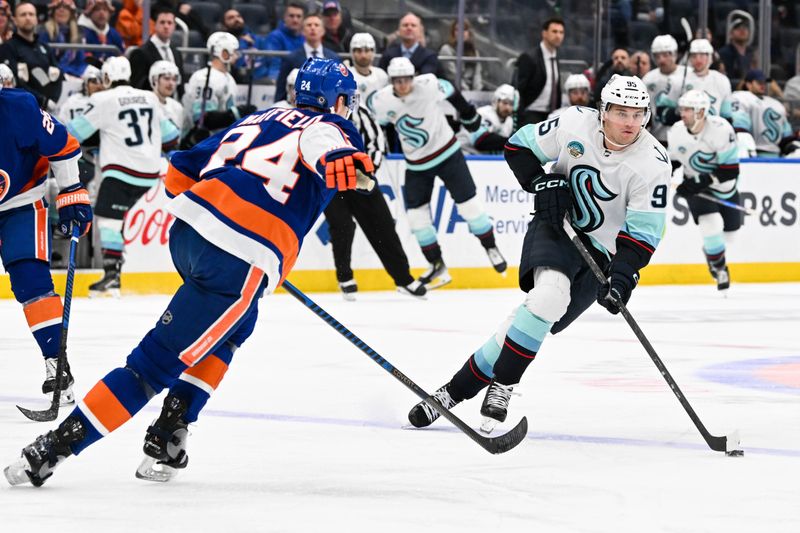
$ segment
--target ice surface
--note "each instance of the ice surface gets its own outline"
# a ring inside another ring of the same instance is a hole
[[[229,373],[189,437],[189,467],[168,485],[135,480],[144,432],[162,403],[159,396],[133,420],[77,457],[70,458],[42,488],[0,486],[0,532],[99,531],[459,532],[486,531],[572,532],[800,532],[800,284],[734,285],[725,300],[710,286],[638,288],[629,307],[709,431],[717,436],[740,430],[745,457],[733,458],[710,451],[624,321],[595,306],[567,331],[547,339],[513,398],[505,430],[527,414],[530,424],[528,439],[504,456],[491,456],[443,420],[426,430],[403,429],[408,409],[418,400],[412,393],[292,297],[285,294],[264,298],[255,334],[236,354]],[[310,295],[323,307],[429,393],[445,382],[521,300],[519,291],[489,291],[434,291],[425,302],[394,293],[359,293],[357,303],[344,302],[339,294]],[[167,297],[125,297],[120,300],[74,300],[68,348],[79,400],[109,369],[118,366],[165,309]],[[45,371],[18,303],[4,299],[0,304],[3,338],[0,347],[0,466],[10,463],[35,436],[55,426],[26,421],[13,405],[44,408],[39,389]],[[481,396],[455,408],[455,413],[477,428]]]

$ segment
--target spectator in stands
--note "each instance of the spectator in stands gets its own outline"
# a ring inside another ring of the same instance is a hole
[[[10,39],[13,33],[11,10],[9,3],[5,0],[0,0],[0,45]]]
[[[480,62],[463,61],[462,74],[460,86],[460,91],[483,91],[482,67]],[[479,53],[475,45],[469,21],[464,20],[463,33],[463,57],[479,57]],[[442,45],[439,51],[439,56],[455,56],[457,51],[457,35],[456,37],[458,23],[456,19],[450,26],[450,29],[448,41]],[[455,83],[456,73],[456,61],[441,61],[442,67],[445,77]]]
[[[119,33],[109,23],[111,15],[114,11],[113,7],[110,0],[87,0],[86,6],[83,13],[78,20],[78,25],[82,28],[84,40],[87,44],[93,44],[114,45],[122,52],[124,52],[125,46]],[[101,62],[108,57],[117,55],[109,52],[89,51],[86,55],[94,57],[96,61]]]
[[[153,33],[145,43],[130,54],[131,72],[131,86],[144,90],[150,90],[149,73],[151,67],[157,60],[165,60],[175,64],[178,68],[181,80],[185,80],[182,56],[175,46],[171,45],[171,38],[176,28],[175,20],[176,14],[170,6],[165,4],[156,4],[151,11],[151,26]],[[183,93],[183,84],[178,86],[178,93],[181,97]]]
[[[635,51],[630,57],[628,63],[628,70],[635,76],[641,78],[651,70],[651,62],[649,54],[643,51]]]
[[[558,64],[557,51],[564,39],[564,21],[559,18],[550,18],[542,24],[541,39],[539,45],[521,54],[517,60],[516,84],[520,94],[520,101],[518,127],[542,121],[553,111],[561,107],[560,73]]]
[[[719,57],[724,67],[724,72],[732,82],[734,84],[741,80],[748,71],[755,66],[754,57],[754,47],[749,46],[750,37],[752,32],[749,19],[743,15],[738,15],[733,17],[728,30],[729,42],[718,50]]]
[[[121,36],[126,47],[131,46],[138,46],[142,44],[143,22],[143,12],[142,8],[143,0],[123,0],[123,8],[120,10],[115,27]]]
[[[413,13],[409,12],[400,19],[398,30],[399,41],[387,47],[380,60],[379,67],[385,70],[393,57],[407,57],[414,66],[417,75],[433,73],[440,77],[443,77],[436,52],[425,47],[421,40],[422,32],[422,20]]]
[[[257,38],[245,24],[245,22],[239,11],[235,9],[229,9],[223,13],[223,19],[221,24],[222,30],[228,32],[238,39],[239,43],[239,51],[251,49],[258,49],[257,42]],[[238,60],[231,68],[231,74],[238,83],[248,83],[252,72],[261,65],[262,59],[258,57],[242,54],[240,53]]]
[[[274,30],[267,36],[262,45],[261,49],[280,51],[292,51],[302,47],[305,40],[302,29],[303,21],[306,11],[304,5],[295,1],[289,1],[284,10],[283,19],[279,24],[278,28]],[[265,60],[266,72],[265,77],[271,80],[276,80],[279,74],[282,58],[276,57]]]
[[[624,48],[617,48],[612,51],[611,57],[600,69],[596,78],[592,103],[593,105],[600,101],[600,95],[603,88],[608,81],[613,75],[618,74],[624,76],[629,76],[633,75],[628,67],[630,59],[629,52]]]
[[[52,50],[46,45],[40,42],[36,33],[37,19],[36,6],[28,0],[20,0],[13,11],[13,20],[16,30],[8,41],[0,45],[0,63],[6,63],[17,78],[18,87],[26,90],[35,96],[40,106],[44,109],[54,110],[62,90],[63,74],[58,67],[58,63]]]
[[[305,41],[303,45],[292,52],[281,61],[281,68],[276,83],[275,101],[279,101],[286,98],[285,82],[290,71],[295,68],[301,68],[303,64],[308,57],[323,57],[329,59],[340,60],[338,54],[332,50],[323,46],[322,41],[325,31],[321,15],[313,13],[306,16],[303,21],[303,34]]]
[[[342,53],[348,51],[351,38],[353,34],[351,22],[345,20],[344,13],[338,1],[326,1],[323,5],[322,13],[325,30],[325,35],[323,41],[323,45],[338,53]]]
[[[48,6],[48,18],[39,32],[39,41],[44,44],[55,43],[68,43],[77,44],[82,42],[82,35],[77,23],[76,8],[74,0],[53,0]],[[59,67],[64,73],[77,77],[81,77],[86,67],[85,54],[80,50],[55,50],[55,55],[59,63]]]

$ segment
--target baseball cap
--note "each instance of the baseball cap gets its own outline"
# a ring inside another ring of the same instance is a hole
[[[757,69],[753,69],[748,71],[744,79],[746,83],[747,82],[757,81],[766,82],[767,78],[762,70]]]
[[[745,25],[749,27],[749,22],[747,18],[745,16],[741,15],[737,15],[737,16],[732,17],[730,28],[732,29],[737,27],[740,26]]]
[[[322,12],[324,13],[330,11],[340,11],[340,3],[337,1],[327,1],[323,3]]]

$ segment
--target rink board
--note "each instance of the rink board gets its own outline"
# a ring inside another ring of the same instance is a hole
[[[520,189],[508,166],[500,157],[470,156],[467,161],[477,186],[477,194],[493,221],[497,244],[510,264],[507,276],[500,276],[492,270],[478,240],[469,233],[467,223],[460,217],[452,199],[438,179],[431,200],[432,216],[444,257],[453,278],[449,288],[508,288],[516,286],[520,253],[524,236],[533,206],[532,195]],[[744,205],[756,211],[746,221],[727,251],[733,282],[800,281],[800,169],[800,160],[749,160],[741,164],[740,188]],[[160,183],[140,200],[129,213],[125,227],[126,257],[123,278],[124,292],[143,294],[172,292],[179,284],[168,252],[168,230],[174,218],[166,210],[167,198]],[[671,195],[666,233],[650,265],[641,273],[642,284],[673,284],[710,283],[702,249],[702,240],[683,198]],[[289,279],[307,291],[337,291],[327,224],[322,216],[306,238],[299,259]],[[405,166],[402,159],[391,157],[380,169],[378,175],[381,190],[396,221],[396,228],[415,276],[428,265],[407,225],[402,199]],[[393,282],[385,272],[362,232],[357,229],[352,253],[352,267],[361,290],[384,290],[393,288]],[[78,272],[75,290],[76,295],[85,295],[87,286],[99,277],[99,271]],[[0,297],[12,297],[6,275],[0,278]],[[55,272],[56,285],[63,285],[64,274]]]

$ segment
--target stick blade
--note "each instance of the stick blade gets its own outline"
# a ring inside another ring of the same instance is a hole
[[[515,427],[505,434],[492,438],[487,438],[487,446],[485,447],[491,454],[501,454],[511,450],[521,443],[525,439],[528,428],[527,418],[523,417]]]
[[[18,405],[16,406],[23,415],[32,421],[45,422],[56,420],[58,413],[58,405],[52,406],[48,410],[39,411],[29,410]]]

